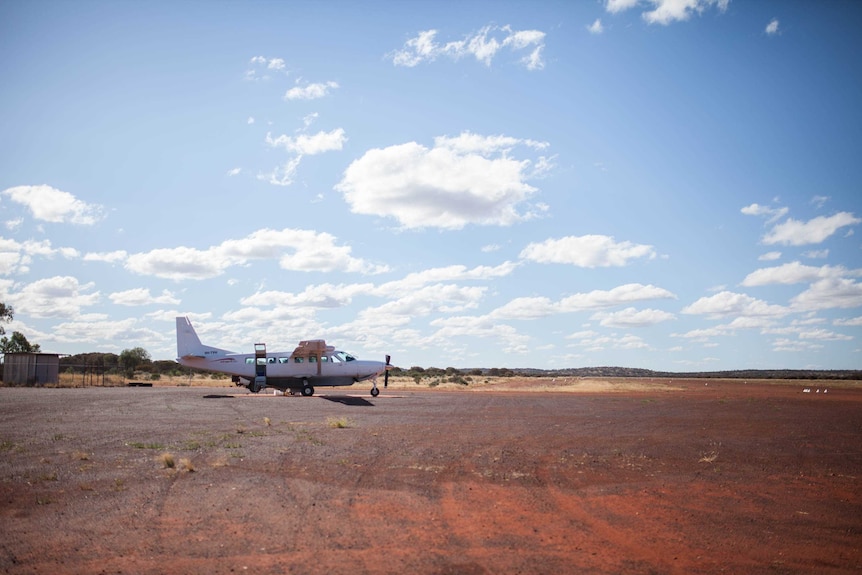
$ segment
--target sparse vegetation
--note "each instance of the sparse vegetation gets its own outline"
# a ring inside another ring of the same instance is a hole
[[[179,461],[179,467],[180,469],[190,473],[196,471],[190,459],[188,458],[181,458]]]
[[[175,468],[176,463],[175,462],[174,455],[170,453],[167,452],[160,454],[157,460],[162,464],[164,468],[171,468],[171,469]]]
[[[711,463],[717,460],[718,456],[718,452],[714,450],[708,452],[702,453],[699,462],[704,463]]]
[[[137,442],[129,442],[125,444],[133,448],[143,449],[152,449],[157,450],[167,448],[164,444],[152,442],[151,443]]]
[[[346,417],[327,417],[327,425],[332,428],[338,428],[338,429],[350,427],[351,421]]]

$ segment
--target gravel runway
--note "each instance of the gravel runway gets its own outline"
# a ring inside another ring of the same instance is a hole
[[[802,393],[807,383],[790,386],[692,381],[674,382],[675,390],[614,393],[498,392],[386,390],[374,399],[363,388],[305,397],[253,395],[227,388],[174,387],[54,389],[0,388],[0,573],[263,573],[576,574],[862,573],[862,389],[833,387],[828,393]]]

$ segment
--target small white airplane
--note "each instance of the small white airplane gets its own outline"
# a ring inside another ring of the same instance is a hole
[[[267,353],[265,344],[255,344],[255,353],[241,354],[219,348],[203,345],[187,317],[176,317],[177,361],[183,366],[230,374],[235,385],[247,387],[254,394],[269,386],[294,395],[298,390],[303,396],[311,396],[314,392],[314,386],[349,386],[361,381],[372,380],[371,396],[378,397],[377,376],[384,373],[384,387],[388,386],[388,371],[391,367],[389,354],[384,362],[359,360],[352,355],[327,345],[324,340],[313,340],[301,341],[294,351]]]

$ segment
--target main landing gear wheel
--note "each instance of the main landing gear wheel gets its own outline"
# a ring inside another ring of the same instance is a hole
[[[373,387],[375,388],[372,388],[370,394],[371,392],[372,397],[377,397],[379,394],[379,390],[377,387]]]
[[[314,388],[310,385],[307,384],[302,387],[301,394],[304,396],[309,397],[307,396],[312,396],[314,392]]]

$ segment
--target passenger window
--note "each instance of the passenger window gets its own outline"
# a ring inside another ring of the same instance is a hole
[[[289,362],[289,358],[281,357],[279,358],[278,359],[278,363],[282,364],[287,363]]]
[[[317,357],[315,356],[309,356],[309,362],[312,363],[316,363],[317,361]]]
[[[329,360],[328,356],[321,356],[321,358],[320,358],[322,362],[328,362]]]
[[[295,363],[303,363],[303,358],[301,357],[295,357],[294,359]]]
[[[246,364],[254,364],[254,359],[255,358],[250,357],[246,358]]]
[[[272,364],[276,363],[276,358],[274,357],[270,357],[268,358],[267,359],[267,363]]]

